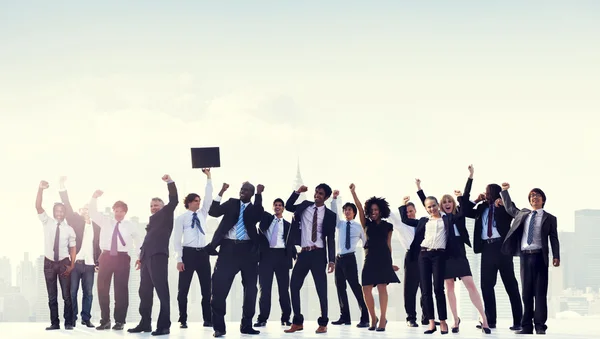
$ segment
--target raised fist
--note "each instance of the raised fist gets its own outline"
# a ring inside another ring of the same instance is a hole
[[[43,180],[42,180],[39,185],[39,188],[44,189],[50,188],[49,187],[49,183],[47,181]]]
[[[353,182],[349,187],[349,189],[352,191],[350,192],[354,192],[355,188],[355,184]]]
[[[162,180],[165,182],[167,182],[172,181],[172,177],[171,179],[170,175],[166,174],[162,176]]]
[[[299,187],[297,191],[299,193],[307,192],[308,191],[308,187],[304,185],[303,185]]]
[[[468,166],[468,169],[471,176],[474,174],[474,168],[472,164]]]
[[[404,205],[405,205],[410,201],[410,197],[409,196],[405,196],[403,199]]]
[[[333,199],[337,199],[337,198],[339,195],[339,190],[334,190],[333,193]]]
[[[203,168],[202,171],[208,178],[211,178],[211,175],[210,168]]]
[[[264,185],[260,184],[258,184],[256,188],[257,194],[262,194],[264,191]]]
[[[67,178],[66,176],[61,176],[59,179],[59,183],[62,184],[64,184],[66,182]]]
[[[93,194],[93,198],[97,198],[103,195],[103,191],[101,190],[96,190]]]
[[[501,188],[502,186],[502,190],[508,190],[510,188],[510,184],[506,182],[504,182],[503,184],[502,182]]]
[[[229,188],[229,184],[225,183],[224,182],[221,190],[224,192]]]

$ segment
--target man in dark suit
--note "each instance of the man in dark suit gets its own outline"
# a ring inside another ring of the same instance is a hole
[[[152,332],[151,317],[155,288],[160,302],[160,310],[156,330],[151,335],[165,335],[170,333],[170,297],[168,283],[168,264],[169,242],[174,222],[174,211],[178,203],[178,196],[175,184],[169,175],[164,175],[161,179],[167,183],[169,195],[169,201],[167,205],[159,198],[153,198],[150,205],[151,215],[146,229],[147,233],[141,248],[140,258],[136,263],[136,269],[141,269],[141,277],[139,290],[140,302],[139,310],[141,317],[140,323],[134,328],[127,330],[131,333]]]
[[[307,191],[307,187],[303,185],[288,198],[285,207],[287,211],[294,213],[292,228],[294,243],[302,248],[292,272],[290,287],[292,306],[294,314],[292,325],[285,333],[291,333],[302,330],[304,318],[301,313],[300,290],[306,277],[310,271],[313,277],[317,294],[320,302],[321,314],[317,321],[319,326],[315,333],[326,333],[328,321],[327,284],[326,267],[328,273],[333,273],[335,266],[335,240],[336,214],[325,207],[324,203],[332,195],[332,189],[326,184],[320,184],[315,189],[314,202],[304,201],[297,205],[295,203],[300,194]]]
[[[465,208],[465,217],[475,218],[475,223],[473,239],[473,248],[475,253],[481,253],[481,267],[480,271],[481,283],[481,289],[488,323],[490,328],[496,328],[497,315],[496,308],[496,301],[494,288],[497,281],[497,276],[499,272],[510,301],[513,318],[513,325],[509,328],[514,331],[521,330],[522,306],[518,283],[515,277],[513,259],[512,255],[504,255],[501,250],[502,244],[510,228],[512,218],[500,204],[500,186],[496,184],[488,184],[485,194],[480,194],[474,203],[481,203],[472,208]],[[476,328],[482,328],[480,323]]]
[[[521,324],[522,329],[518,334],[533,334],[534,325],[537,334],[544,334],[547,328],[545,324],[547,319],[547,301],[549,254],[548,241],[552,245],[553,266],[557,268],[560,264],[560,252],[556,217],[544,210],[546,199],[545,193],[540,188],[535,188],[530,191],[528,197],[532,209],[518,209],[512,201],[508,192],[510,187],[509,183],[502,183],[501,199],[507,213],[514,217],[514,221],[507,235],[502,247],[503,254],[520,256],[521,265],[521,279],[524,313]]]
[[[65,184],[67,178],[64,176],[59,179],[60,184],[60,188],[59,192],[61,200],[65,207],[66,211],[66,219],[68,223],[74,230],[76,237],[76,259],[74,269],[70,272],[71,286],[70,290],[73,309],[73,325],[75,326],[77,321],[78,305],[77,298],[80,282],[82,286],[82,307],[81,312],[82,324],[90,328],[95,327],[91,322],[91,312],[93,297],[94,274],[98,265],[98,261],[101,251],[99,244],[100,227],[94,222],[90,220],[87,205],[79,209],[79,213],[74,211],[69,199]]]
[[[259,279],[260,292],[259,303],[259,314],[257,322],[254,326],[259,327],[265,326],[270,314],[271,304],[271,294],[273,279],[274,274],[277,280],[280,307],[282,312],[280,324],[290,326],[291,307],[290,303],[289,286],[289,271],[292,267],[293,261],[297,254],[294,242],[290,241],[290,223],[283,218],[284,204],[283,199],[277,198],[273,203],[274,216],[265,211],[259,224],[259,242],[260,246]]]
[[[226,299],[234,279],[238,272],[241,272],[244,292],[243,311],[240,328],[241,334],[260,334],[252,326],[252,319],[255,313],[257,289],[258,261],[259,257],[257,228],[256,224],[260,219],[264,211],[262,200],[263,185],[257,185],[254,204],[250,203],[256,188],[248,182],[244,182],[240,190],[239,199],[232,198],[221,204],[220,202],[224,192],[228,189],[229,185],[225,183],[209,209],[209,215],[216,218],[223,216],[210,244],[206,246],[208,254],[214,255],[216,252],[215,248],[220,247],[212,279],[212,294],[211,303],[214,337],[220,337],[226,334],[226,327],[224,317],[226,310]]]

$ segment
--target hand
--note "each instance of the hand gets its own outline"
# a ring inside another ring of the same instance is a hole
[[[495,204],[495,207],[503,206],[503,203],[501,198],[497,198],[494,204]]]
[[[471,178],[472,180],[474,172],[474,168],[472,164],[468,166],[468,169],[470,174],[469,178]]]
[[[410,200],[410,197],[409,196],[405,196],[403,199],[404,206],[405,205],[407,205]]]
[[[486,194],[483,193],[479,194],[479,195],[475,201],[475,203],[477,203],[485,200],[485,195]]]
[[[392,266],[394,271],[396,272],[399,271],[399,267],[395,265]]]
[[[416,177],[415,182],[418,189],[419,190],[421,190],[421,181],[418,177],[417,179]]]
[[[62,276],[66,277],[69,276],[74,267],[73,267],[70,265],[66,265],[66,269],[64,273],[62,273]]]
[[[185,270],[184,263],[182,262],[178,262],[177,265],[177,269],[179,272],[183,272]]]
[[[138,258],[138,260],[136,260],[135,267],[136,270],[140,270],[141,266],[141,262]]]
[[[308,187],[304,185],[303,185],[299,187],[297,191],[299,193],[307,192],[308,191]]]
[[[462,196],[462,192],[459,190],[454,190],[454,193],[456,197],[460,197]]]
[[[510,188],[510,184],[506,182],[503,182],[501,186],[504,191],[509,189]]]
[[[165,182],[167,182],[172,181],[172,177],[171,179],[170,175],[166,174],[162,176],[162,180]]]
[[[335,269],[335,263],[329,263],[328,266],[327,273],[333,273]]]
[[[229,189],[229,184],[225,183],[223,183],[221,191],[223,192],[227,191],[228,187]]]
[[[209,180],[211,177],[211,175],[210,168],[203,168],[202,171],[207,177]]]
[[[334,190],[333,193],[333,199],[337,199],[337,198],[339,195],[339,190]]]
[[[256,194],[262,194],[264,191],[264,185],[260,184],[258,184],[256,188]]]
[[[94,270],[96,273],[99,272],[99,266],[95,266],[94,269]]]
[[[59,182],[61,185],[65,183],[67,179],[67,177],[66,176],[62,176],[59,178]]]
[[[93,197],[94,198],[98,198],[102,196],[103,195],[103,191],[99,190],[96,190],[93,194],[92,198]]]
[[[39,188],[44,189],[50,188],[49,187],[49,183],[46,181],[42,180],[39,185]]]
[[[553,266],[555,267],[559,267],[560,265],[560,259],[556,258],[554,258],[553,261]]]
[[[353,183],[351,184],[350,184],[349,188],[351,192],[354,192],[355,190],[355,184]]]

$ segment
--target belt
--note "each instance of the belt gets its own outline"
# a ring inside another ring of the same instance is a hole
[[[226,239],[221,240],[226,243],[237,244],[247,244],[252,243],[252,240],[242,240]]]
[[[434,249],[426,248],[422,247],[421,250],[421,252],[443,252],[446,250],[441,248]]]
[[[302,252],[307,251],[312,251],[320,249],[320,248],[315,245],[307,247],[302,247],[301,250]]]
[[[203,251],[206,249],[203,247],[193,247],[183,246],[183,249],[187,249],[197,251]]]
[[[535,249],[531,250],[521,250],[521,253],[524,254],[535,254],[542,253],[542,250],[540,249]]]
[[[497,237],[497,238],[486,239],[482,241],[485,243],[490,244],[495,243],[503,240],[502,239],[501,237]]]
[[[340,258],[351,256],[354,256],[355,254],[355,252],[350,252],[348,253],[342,254],[338,254],[337,257]]]
[[[85,260],[76,260],[75,263],[78,264],[85,264]]]

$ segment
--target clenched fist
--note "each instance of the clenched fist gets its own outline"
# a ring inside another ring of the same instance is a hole
[[[265,189],[264,185],[260,184],[258,184],[256,188],[257,194],[262,194],[264,191],[264,187]]]
[[[43,180],[42,180],[39,185],[39,188],[44,189],[48,189],[49,187],[49,183],[47,181]]]
[[[333,193],[333,199],[337,199],[337,198],[339,195],[339,190],[334,190]]]
[[[167,182],[172,181],[172,177],[171,179],[170,175],[166,174],[162,176],[162,180],[165,182]]]
[[[410,198],[409,196],[405,196],[403,199],[404,205],[408,204],[409,200],[410,202]]]
[[[93,198],[98,198],[103,195],[103,191],[101,190],[96,190],[93,194]]]
[[[506,182],[504,182],[503,184],[502,182],[501,188],[502,186],[502,190],[508,190],[510,188],[510,184]]]
[[[299,187],[297,191],[299,193],[307,192],[308,191],[308,187],[304,185],[303,185]]]

